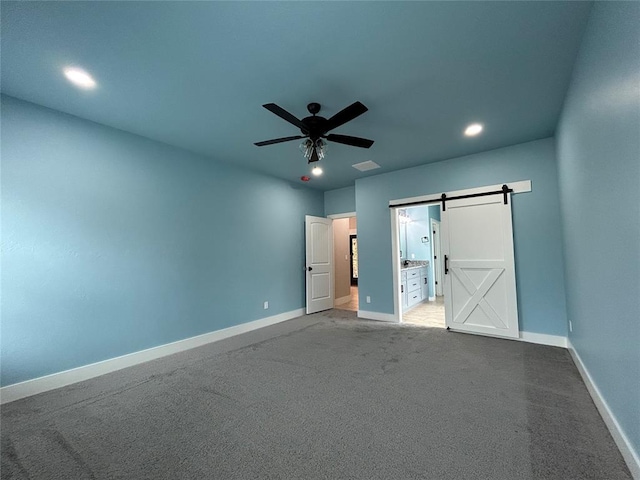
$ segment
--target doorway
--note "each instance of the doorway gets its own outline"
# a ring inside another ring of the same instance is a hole
[[[400,258],[399,283],[401,292],[400,311],[400,322],[424,327],[445,328],[444,298],[436,296],[434,270],[436,265],[434,257],[434,246],[433,222],[440,223],[440,208],[437,204],[408,207],[403,209],[398,214],[397,223],[399,247],[398,252]]]
[[[351,259],[350,268],[350,278],[351,276],[350,284],[357,287],[358,283],[358,260],[357,235],[350,235],[350,261]]]
[[[394,296],[394,313],[399,322],[403,322],[416,296],[406,296],[415,291],[416,286],[410,282],[415,276],[403,271],[412,266],[412,256],[403,261],[403,248],[410,255],[410,229],[402,226],[412,221],[411,209],[418,206],[439,205],[442,216],[440,246],[445,319],[445,325],[448,330],[508,338],[519,338],[519,332],[511,208],[511,194],[531,192],[531,182],[527,180],[501,185],[492,185],[470,189],[396,200],[389,202],[391,211]],[[402,244],[403,229],[407,235],[406,246]]]
[[[358,284],[358,254],[357,231],[357,219],[354,213],[333,216],[334,265],[335,263],[334,276],[335,299],[334,308],[342,310],[346,310],[357,312],[359,307]]]

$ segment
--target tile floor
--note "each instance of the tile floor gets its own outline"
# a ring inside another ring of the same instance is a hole
[[[402,319],[403,323],[432,327],[445,328],[444,296],[439,296],[433,301],[426,301],[417,305],[408,311],[403,313]]]
[[[444,303],[444,297],[440,296],[434,301],[426,301],[416,306],[403,314],[403,323],[432,327],[445,328]],[[334,308],[340,310],[358,311],[358,286],[351,286],[351,301],[337,306]]]

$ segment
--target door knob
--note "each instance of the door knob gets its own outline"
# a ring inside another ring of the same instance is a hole
[[[312,267],[308,267],[308,270],[311,271],[312,271]]]

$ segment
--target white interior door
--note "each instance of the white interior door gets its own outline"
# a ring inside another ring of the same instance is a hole
[[[515,338],[519,337],[511,209],[510,194],[506,205],[501,194],[489,196],[447,201],[441,219],[441,238],[444,261],[445,318],[447,327],[453,330],[497,336]]]
[[[333,271],[333,242],[332,219],[310,216],[305,216],[306,258],[306,313],[309,314],[333,308],[334,304]]]

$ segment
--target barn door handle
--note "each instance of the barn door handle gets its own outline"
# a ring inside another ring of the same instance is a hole
[[[448,266],[448,259],[449,261],[448,255],[445,255],[444,258],[444,271],[445,275],[448,274],[449,269]]]

